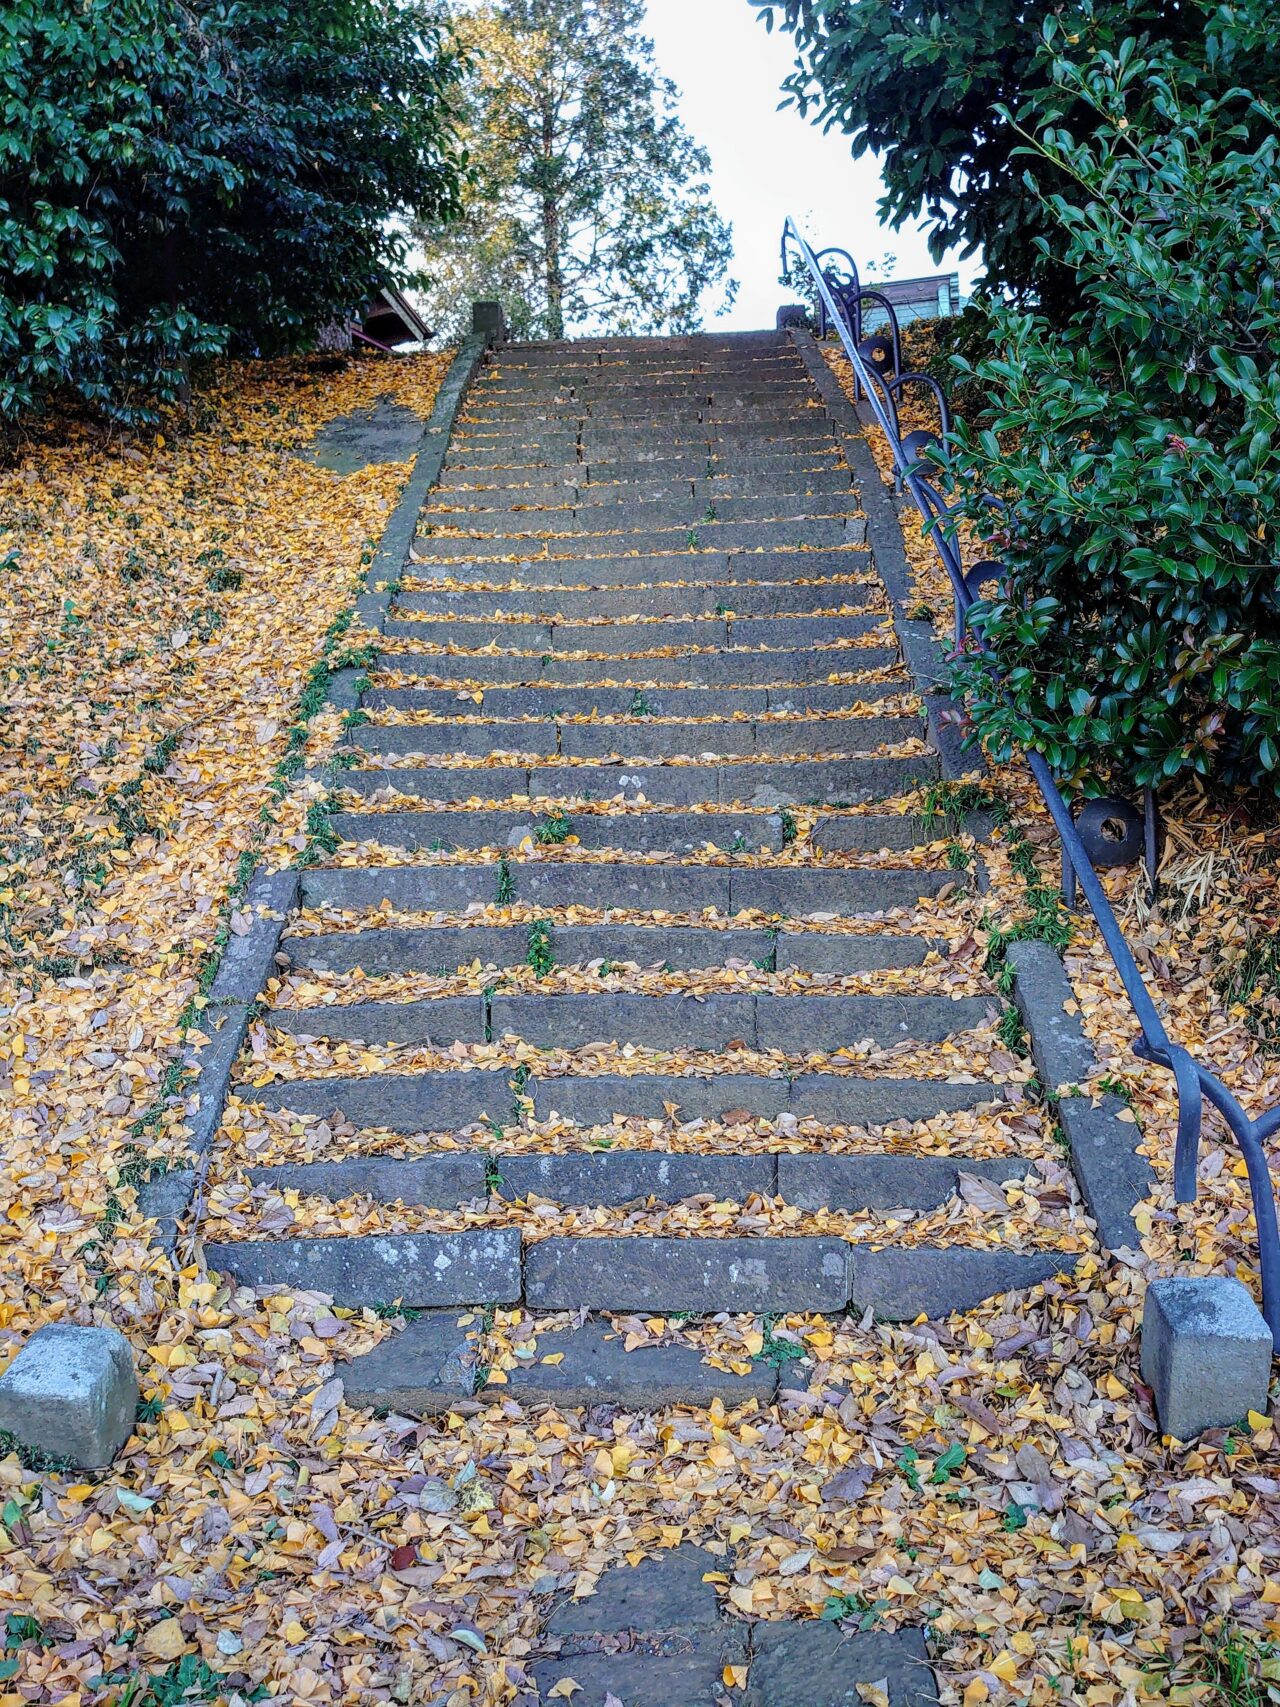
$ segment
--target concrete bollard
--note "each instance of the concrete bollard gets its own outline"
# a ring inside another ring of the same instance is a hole
[[[1159,1424],[1166,1433],[1186,1442],[1207,1429],[1228,1427],[1242,1420],[1248,1412],[1266,1410],[1273,1351],[1271,1331],[1249,1292],[1240,1282],[1222,1276],[1194,1277],[1165,1277],[1150,1282],[1145,1297],[1141,1338],[1142,1377],[1153,1388]]]
[[[115,1329],[54,1323],[35,1331],[0,1378],[0,1426],[28,1448],[84,1469],[105,1469],[134,1429],[139,1393],[129,1341]]]

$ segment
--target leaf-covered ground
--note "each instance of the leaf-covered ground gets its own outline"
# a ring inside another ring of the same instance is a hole
[[[250,858],[283,864],[305,851],[316,786],[280,769],[331,747],[338,719],[322,711],[291,736],[316,665],[362,643],[340,620],[407,466],[338,478],[291,455],[320,425],[388,390],[425,414],[444,364],[416,362],[230,370],[202,403],[198,430],[144,445],[49,441],[0,477],[4,749],[0,1094],[10,1112],[0,1165],[0,1357],[48,1319],[112,1322],[132,1339],[146,1396],[136,1435],[109,1475],[87,1479],[0,1459],[0,1609],[8,1618],[0,1703],[203,1699],[505,1703],[521,1697],[542,1591],[588,1592],[604,1568],[695,1538],[722,1557],[725,1600],[736,1613],[931,1622],[948,1702],[1237,1702],[1280,1696],[1280,1468],[1273,1414],[1183,1448],[1161,1439],[1137,1367],[1136,1326],[1145,1276],[1174,1269],[1253,1273],[1252,1229],[1238,1159],[1209,1127],[1201,1200],[1192,1210],[1171,1203],[1171,1086],[1131,1057],[1133,1023],[1092,932],[1078,921],[1067,961],[1110,1088],[1128,1091],[1158,1178],[1140,1253],[1102,1263],[1046,1119],[1031,1117],[1017,1141],[1038,1160],[1053,1213],[1072,1217],[1078,1269],[1006,1316],[989,1306],[936,1331],[814,1319],[621,1322],[629,1343],[683,1339],[732,1367],[765,1355],[798,1374],[772,1411],[526,1416],[514,1405],[476,1401],[435,1422],[381,1421],[342,1403],[340,1361],[391,1333],[388,1321],[305,1294],[256,1300],[150,1251],[135,1195],[144,1168],[183,1154],[182,1106],[174,1063]],[[1199,801],[1174,814],[1162,910],[1140,911],[1129,875],[1112,884],[1177,1035],[1215,1060],[1254,1109],[1280,1098],[1278,1061],[1261,1048],[1266,996],[1222,982],[1222,957],[1274,927],[1276,840]],[[1052,871],[1049,827],[1016,770],[997,780],[1027,840],[1006,831],[991,851],[992,895],[894,921],[978,948],[1027,912],[1028,857]],[[318,1227],[333,1205],[248,1194],[230,1166],[212,1181],[207,1218],[217,1230]],[[349,1145],[353,1136],[319,1124],[290,1134],[231,1108],[221,1133],[254,1161]],[[554,1350],[556,1325],[509,1310],[482,1324],[493,1369]],[[641,1217],[663,1231],[733,1231],[715,1205]],[[282,979],[281,1001],[345,999],[338,981],[319,973]],[[979,1040],[983,1069],[1021,1083],[1030,1070],[1006,1040]],[[948,1209],[948,1238],[981,1240],[987,1206],[978,1196]],[[1032,1243],[1046,1202],[1013,1192],[1004,1210]],[[345,1229],[377,1224],[374,1210],[345,1204]],[[1255,1695],[1227,1691],[1234,1654]],[[742,1211],[763,1227],[783,1212],[760,1203]],[[926,1216],[879,1235],[916,1238]],[[755,1141],[738,1123],[725,1144]],[[529,1140],[554,1149],[554,1126]]]

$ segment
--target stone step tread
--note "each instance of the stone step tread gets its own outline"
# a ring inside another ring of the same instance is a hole
[[[761,927],[715,930],[695,925],[564,925],[543,923],[547,948],[558,966],[583,965],[596,960],[689,970],[718,967],[730,960],[762,963],[765,968],[842,974],[920,964],[935,946],[945,953],[945,946],[916,935],[771,932]],[[482,966],[509,967],[525,962],[530,938],[530,926],[473,924],[463,926],[387,927],[284,938],[280,951],[296,969],[364,972],[368,975],[418,971],[451,973],[478,960]]]
[[[794,583],[781,580],[747,587],[715,581],[683,587],[549,588],[519,586],[508,589],[437,587],[416,584],[397,595],[396,611],[442,618],[465,618],[494,623],[515,615],[538,618],[553,628],[585,618],[607,618],[624,624],[636,618],[807,615],[817,611],[875,605],[882,593],[876,584],[852,575],[838,580]]]
[[[360,702],[369,713],[391,710],[477,718],[563,720],[582,718],[637,718],[640,705],[649,719],[721,719],[734,721],[753,716],[768,720],[768,713],[786,713],[795,718],[806,718],[914,691],[908,679],[893,679],[839,684],[819,683],[772,687],[652,687],[642,691],[618,686],[568,687],[551,684],[485,686],[478,701],[473,690],[457,688],[370,688]]]
[[[737,688],[765,685],[785,690],[815,686],[828,687],[831,674],[858,674],[898,666],[898,652],[889,646],[865,645],[855,648],[805,652],[773,651],[705,653],[617,660],[557,658],[553,655],[489,654],[482,656],[381,651],[376,664],[379,671],[432,677],[440,681],[482,681],[484,686],[581,687],[608,679],[630,688],[698,683],[704,687]]]
[[[503,489],[571,485],[586,493],[617,494],[622,487],[642,488],[673,481],[689,481],[709,492],[728,490],[722,482],[737,482],[748,495],[773,488],[774,483],[838,474],[843,484],[850,472],[838,463],[836,442],[824,442],[816,447],[729,456],[673,454],[669,456],[583,461],[571,455],[561,459],[530,457],[502,458],[495,453],[486,453],[482,461],[469,463],[450,451],[442,469],[440,490],[462,487],[492,487]]]
[[[1022,1180],[1034,1170],[1024,1158],[983,1159],[910,1154],[874,1155],[764,1153],[738,1156],[614,1149],[597,1153],[514,1153],[450,1152],[407,1158],[376,1154],[331,1161],[250,1166],[243,1170],[252,1185],[339,1201],[354,1198],[450,1210],[489,1197],[513,1202],[535,1197],[568,1206],[616,1207],[644,1201],[673,1204],[700,1197],[743,1205],[750,1197],[777,1198],[809,1210],[930,1210],[954,1197],[962,1173],[997,1183]]]
[[[920,1627],[853,1632],[829,1620],[775,1620],[741,1624],[729,1618],[714,1586],[726,1568],[725,1558],[687,1542],[671,1550],[604,1572],[591,1596],[554,1602],[545,1620],[545,1639],[554,1656],[536,1662],[534,1679],[545,1701],[577,1670],[585,1680],[573,1694],[583,1707],[604,1707],[619,1688],[627,1698],[622,1707],[664,1707],[664,1703],[697,1699],[723,1706],[725,1699],[711,1668],[721,1652],[717,1644],[730,1635],[745,1635],[745,1707],[861,1707],[865,1701],[884,1701],[886,1707],[938,1707],[939,1698],[925,1634]],[[678,1682],[684,1693],[671,1693]]]
[[[578,815],[569,821],[579,846],[592,849],[616,848],[631,852],[696,853],[710,843],[728,852],[736,848],[780,850],[784,843],[783,821],[778,814],[693,813],[676,811]],[[331,830],[343,840],[376,840],[384,845],[440,851],[494,849],[514,849],[546,827],[546,818],[529,810],[462,809],[435,811],[334,812],[329,820]],[[554,844],[543,847],[544,858],[554,856]]]
[[[476,797],[499,802],[517,795],[551,803],[620,800],[632,804],[773,807],[802,805],[853,807],[888,798],[936,779],[939,768],[935,754],[914,757],[854,756],[826,759],[795,757],[784,765],[774,760],[745,758],[725,767],[699,760],[681,765],[657,762],[546,762],[540,766],[412,766],[341,772],[340,788],[367,796],[390,790],[403,796],[443,802],[467,801]]]
[[[528,500],[516,500],[503,505],[468,505],[442,498],[420,514],[418,533],[430,535],[435,529],[474,530],[482,537],[494,534],[535,534],[562,535],[609,532],[670,526],[695,528],[714,521],[826,519],[860,513],[857,494],[850,491],[717,499],[713,514],[707,515],[708,502],[687,496],[638,502],[630,499],[576,506],[561,498],[552,504],[531,508]]]
[[[516,753],[546,760],[620,756],[624,760],[757,756],[786,757],[808,754],[843,756],[874,752],[923,736],[922,716],[859,715],[839,718],[823,716],[762,723],[747,720],[714,722],[638,720],[622,724],[545,721],[367,722],[349,731],[349,745],[366,754],[405,756],[419,753],[479,757]]]
[[[318,1291],[349,1307],[405,1306],[411,1309],[525,1302],[533,1309],[688,1314],[866,1311],[888,1321],[942,1318],[1004,1294],[1040,1285],[1075,1264],[1065,1253],[993,1251],[956,1247],[872,1248],[825,1236],[687,1238],[640,1235],[554,1236],[524,1243],[514,1228],[491,1227],[446,1234],[399,1233],[205,1243],[207,1267],[254,1289]]]
[[[290,1035],[359,1041],[367,1044],[444,1045],[457,1041],[479,1043],[511,1036],[540,1047],[572,1049],[609,1041],[660,1050],[726,1050],[732,1045],[795,1056],[834,1051],[869,1040],[885,1047],[909,1041],[937,1044],[965,1031],[980,1029],[998,1016],[998,1003],[985,996],[826,995],[733,993],[652,995],[627,992],[506,995],[499,991],[489,998],[473,995],[271,1009],[267,1023]]]
[[[445,564],[410,564],[413,583],[434,583],[445,577],[460,590],[515,581],[530,592],[544,589],[587,590],[642,589],[664,583],[683,583],[685,587],[795,585],[828,577],[867,579],[872,572],[870,557],[863,544],[802,550],[790,548],[749,551],[704,550],[663,554],[607,555],[559,558],[527,557],[513,563],[455,560]]]
[[[589,1317],[580,1327],[543,1336],[537,1358],[516,1361],[501,1385],[479,1383],[476,1322],[454,1310],[436,1309],[412,1321],[367,1353],[340,1366],[346,1404],[412,1416],[441,1415],[478,1392],[487,1401],[498,1398],[530,1406],[553,1405],[561,1409],[586,1408],[606,1402],[636,1410],[656,1410],[678,1404],[710,1405],[717,1398],[729,1406],[770,1404],[776,1394],[777,1372],[768,1362],[759,1362],[747,1376],[712,1368],[694,1348],[675,1344],[626,1351],[622,1335],[607,1321]],[[560,1358],[555,1364],[541,1361],[548,1356]]]
[[[872,1248],[822,1236],[685,1238],[604,1235],[588,1238],[554,1236],[525,1245],[524,1298],[533,1309],[706,1314],[722,1312],[870,1311],[883,1320],[939,1319],[1005,1293],[1025,1290],[1075,1266],[1071,1258],[1051,1252],[1028,1254],[954,1247]]]
[[[846,918],[913,904],[964,878],[964,873],[904,867],[746,867],[634,863],[578,864],[542,862],[509,857],[510,900],[545,907],[579,905],[704,914],[710,906],[727,918],[751,910],[795,918],[817,911]],[[444,912],[461,911],[476,901],[497,906],[498,865],[448,865],[306,868],[301,879],[302,905],[353,910],[390,904],[403,910]]]
[[[427,644],[453,645],[478,653],[488,646],[536,656],[585,651],[599,657],[620,657],[659,648],[684,646],[703,649],[806,646],[860,638],[884,620],[879,615],[856,613],[845,615],[715,615],[677,620],[659,618],[647,622],[555,623],[474,619],[454,616],[442,619],[393,617],[385,626],[386,635]],[[837,657],[830,667],[839,668],[841,660]]]
[[[836,547],[844,543],[860,545],[865,542],[867,524],[859,517],[826,519],[801,518],[792,520],[699,522],[696,526],[582,530],[544,540],[532,534],[503,536],[418,534],[412,560],[423,563],[468,560],[472,561],[529,557],[582,558],[600,556],[611,547],[618,554],[683,554],[695,546],[702,550],[743,550],[784,546],[795,548]]]
[[[368,1307],[398,1303],[414,1308],[516,1302],[521,1296],[521,1238],[516,1229],[495,1227],[448,1234],[384,1234],[351,1237],[273,1238],[269,1241],[205,1242],[204,1257],[209,1269],[233,1276],[238,1284],[255,1288],[313,1290],[328,1294],[343,1306]]]
[[[772,1119],[783,1112],[820,1123],[871,1129],[930,1120],[939,1115],[1008,1102],[1009,1089],[980,1079],[965,1083],[881,1076],[872,1078],[808,1071],[789,1078],[730,1072],[707,1074],[636,1072],[625,1076],[606,1073],[539,1078],[535,1069],[520,1092],[538,1120],[556,1116],[581,1126],[610,1125],[615,1114],[643,1120],[675,1118],[682,1122],[747,1118]],[[482,1122],[515,1127],[520,1115],[511,1070],[501,1069],[298,1079],[262,1086],[240,1083],[233,1092],[242,1101],[269,1109],[324,1118],[339,1114],[361,1130],[379,1129],[402,1135],[447,1134]]]

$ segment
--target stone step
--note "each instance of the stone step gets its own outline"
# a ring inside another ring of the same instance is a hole
[[[433,1309],[413,1320],[365,1354],[337,1366],[344,1383],[344,1400],[348,1406],[422,1418],[445,1413],[474,1394],[477,1380],[476,1319],[473,1314],[460,1319],[457,1309]]]
[[[1002,1088],[986,1081],[963,1083],[809,1072],[786,1078],[723,1072],[705,1076],[650,1073],[541,1078],[535,1073],[524,1082],[521,1095],[532,1103],[535,1119],[558,1117],[585,1127],[611,1124],[615,1115],[644,1120],[666,1120],[673,1106],[681,1122],[722,1119],[726,1115],[771,1119],[784,1112],[826,1125],[876,1128],[900,1122],[913,1123],[1007,1099]],[[515,1085],[509,1069],[300,1079],[263,1086],[238,1085],[235,1094],[244,1102],[301,1116],[342,1117],[361,1129],[381,1129],[404,1135],[455,1133],[458,1129],[487,1122],[503,1127],[519,1125]]]
[[[621,657],[659,648],[678,647],[713,649],[766,647],[775,650],[827,645],[840,640],[855,640],[874,630],[884,618],[872,613],[844,615],[742,615],[611,623],[540,623],[536,621],[489,622],[462,617],[393,619],[385,625],[388,636],[415,640],[422,644],[464,647],[471,652],[490,646],[526,654],[586,652],[602,657]],[[838,656],[830,668],[840,666]]]
[[[474,452],[535,448],[542,459],[593,461],[599,452],[603,460],[612,460],[620,452],[642,452],[655,448],[682,447],[682,454],[731,456],[740,449],[809,449],[835,440],[833,422],[821,409],[716,419],[695,410],[673,415],[657,406],[646,419],[638,411],[603,419],[583,418],[575,412],[549,420],[530,418],[462,423],[452,438],[453,449],[464,457]]]
[[[651,687],[645,690],[621,687],[510,686],[486,687],[478,703],[473,691],[454,688],[372,688],[363,695],[362,706],[370,713],[393,710],[441,715],[492,716],[498,719],[519,718],[635,717],[637,702],[647,708],[646,716],[666,718],[732,718],[781,712],[800,714],[837,711],[912,691],[910,682],[894,679],[850,684],[800,684],[795,686],[722,688],[706,687]]]
[[[674,1313],[702,1316],[720,1313],[833,1312],[849,1307],[893,1322],[943,1318],[1009,1292],[1022,1291],[1046,1281],[1074,1262],[1056,1254],[927,1247],[872,1249],[825,1237],[670,1238],[609,1236],[577,1238],[555,1236],[525,1245],[524,1298],[533,1309]]]
[[[725,851],[779,850],[784,844],[782,820],[778,814],[714,813],[671,812],[581,813],[571,820],[571,831],[583,848],[621,848],[633,852],[670,852],[677,855],[701,852],[709,843]],[[436,851],[490,848],[515,849],[547,824],[544,816],[525,809],[458,810],[363,813],[341,811],[330,816],[331,829],[343,839],[376,841],[384,845]],[[555,844],[545,843],[542,850],[549,855]]]
[[[768,684],[784,692],[803,691],[810,685],[826,687],[832,674],[881,670],[900,663],[896,647],[873,645],[835,651],[780,651],[703,653],[619,661],[547,657],[543,654],[502,655],[416,654],[409,652],[381,652],[377,668],[433,677],[439,681],[471,682],[481,678],[486,686],[503,685],[570,687],[601,682],[619,684],[628,689],[666,684],[738,687]]]
[[[710,617],[731,612],[737,616],[804,614],[842,607],[864,608],[882,600],[882,590],[875,583],[850,577],[839,581],[794,585],[781,581],[745,587],[730,581],[667,587],[501,590],[438,589],[401,591],[396,600],[397,611],[440,618],[459,616],[493,622],[515,615],[541,617],[554,626],[586,618],[607,618],[621,622],[633,617]]]
[[[350,732],[350,743],[365,753],[400,756],[417,753],[486,756],[493,753],[522,753],[570,757],[670,758],[675,756],[768,754],[781,756],[815,752],[860,754],[922,735],[920,717],[864,717],[793,719],[783,721],[663,722],[645,718],[618,724],[515,722],[360,725]]]
[[[578,966],[598,960],[644,967],[667,965],[680,971],[724,966],[730,960],[759,964],[762,972],[810,971],[843,976],[922,963],[935,944],[924,936],[871,933],[843,934],[770,930],[761,926],[720,929],[691,925],[564,925],[543,920],[548,946],[558,966]],[[529,949],[530,926],[477,924],[464,926],[394,926],[284,938],[281,950],[298,969],[363,972],[371,976],[402,972],[453,973],[478,959],[482,966],[513,967],[524,963]]]
[[[504,382],[497,376],[476,381],[469,392],[467,415],[492,409],[531,410],[580,402],[607,410],[631,411],[637,403],[692,403],[700,406],[718,401],[735,405],[772,407],[781,401],[820,402],[820,398],[801,363],[776,367],[764,377],[750,372],[730,379],[696,372],[659,374],[627,382],[582,375],[566,386],[550,387],[544,382]]]
[[[742,435],[766,436],[830,432],[830,418],[815,395],[798,390],[774,397],[768,394],[708,401],[709,392],[666,395],[655,392],[624,395],[616,401],[556,396],[516,403],[477,399],[458,424],[459,443],[494,438],[538,443],[540,436],[595,431],[607,435],[619,432],[695,438]]]
[[[818,911],[845,918],[912,905],[963,879],[964,873],[907,868],[786,867],[754,868],[705,865],[556,863],[512,858],[507,861],[507,898],[526,906],[616,908],[702,915],[710,908],[728,919],[747,909],[793,918]],[[302,905],[363,911],[383,905],[418,912],[461,912],[473,904],[496,905],[501,873],[496,862],[479,865],[411,865],[311,867],[301,872]]]
[[[605,1320],[591,1319],[542,1341],[539,1358],[517,1362],[500,1388],[496,1380],[480,1393],[529,1406],[552,1404],[564,1409],[610,1403],[640,1410],[656,1410],[672,1404],[709,1404],[717,1398],[728,1406],[770,1404],[776,1392],[777,1372],[763,1360],[746,1376],[711,1368],[696,1350],[680,1345],[645,1347],[627,1353],[622,1336]],[[456,1309],[426,1312],[364,1355],[340,1366],[346,1404],[410,1417],[444,1414],[477,1392],[477,1325],[474,1316],[460,1318]],[[557,1363],[541,1361],[558,1353]]]
[[[483,384],[502,394],[552,397],[578,388],[603,393],[615,391],[625,394],[672,386],[766,388],[777,382],[795,385],[798,378],[810,384],[805,368],[793,351],[758,352],[749,356],[719,355],[705,359],[676,360],[659,356],[649,359],[614,359],[606,362],[573,360],[535,364],[504,364],[499,372],[484,376]]]
[[[753,1197],[781,1200],[810,1211],[930,1211],[956,1195],[962,1173],[998,1184],[1026,1179],[1033,1170],[1025,1159],[976,1160],[900,1154],[888,1156],[797,1154],[710,1155],[617,1149],[598,1153],[515,1154],[447,1153],[407,1158],[385,1155],[359,1156],[332,1162],[290,1163],[244,1169],[252,1186],[329,1200],[368,1199],[376,1203],[451,1210],[488,1199],[519,1203],[534,1198],[569,1207],[617,1207],[646,1202],[671,1205],[702,1197],[743,1206]]]
[[[465,803],[477,797],[496,802],[518,796],[565,807],[579,801],[608,801],[665,806],[719,805],[729,807],[769,807],[806,804],[850,807],[887,798],[934,780],[938,773],[936,756],[914,758],[858,757],[812,760],[797,757],[788,761],[744,759],[733,765],[640,763],[547,762],[539,766],[481,766],[467,768],[424,765],[342,772],[337,787],[367,797],[392,788],[401,796],[441,803]]]
[[[447,537],[436,534],[418,535],[414,550],[415,562],[534,557],[577,558],[593,557],[610,548],[622,555],[649,553],[670,555],[698,550],[742,550],[859,545],[865,543],[865,523],[858,517],[754,522],[701,521],[694,525],[621,531],[617,533],[580,531],[560,536],[553,541],[536,541],[530,538],[533,528],[520,535]]]
[[[412,563],[412,581],[435,583],[447,578],[463,590],[475,582],[487,586],[516,582],[527,588],[553,587],[599,589],[614,587],[645,588],[663,583],[693,585],[726,584],[745,587],[779,582],[794,583],[834,576],[867,579],[871,572],[871,558],[863,545],[805,551],[790,549],[759,553],[703,551],[653,556],[568,558],[527,558],[511,564],[482,560],[435,565]]]
[[[587,1239],[552,1237],[526,1247],[525,1291],[528,1304],[535,1309],[578,1309],[707,1315],[722,1311],[751,1313],[843,1310],[849,1300],[849,1251],[842,1240],[817,1237],[705,1239],[604,1237]]]
[[[581,1326],[544,1336],[538,1343],[536,1356],[505,1371],[505,1384],[479,1389],[487,1399],[507,1398],[527,1407],[550,1405],[562,1410],[607,1404],[640,1411],[657,1411],[676,1404],[708,1407],[717,1399],[728,1408],[745,1405],[762,1406],[772,1403],[778,1385],[777,1368],[762,1359],[745,1375],[713,1368],[693,1347],[676,1344],[626,1349],[623,1335],[607,1321],[589,1317]],[[693,1699],[682,1686],[677,1693],[650,1696],[650,1701],[686,1704]],[[627,1677],[632,1677],[635,1655],[627,1657]],[[613,1685],[626,1689],[621,1677],[614,1675]],[[543,1361],[559,1354],[558,1363]]]
[[[368,1307],[400,1303],[409,1308],[512,1303],[521,1297],[521,1239],[516,1229],[495,1227],[448,1234],[401,1234],[364,1237],[274,1238],[268,1242],[205,1242],[204,1257],[208,1268],[255,1289],[320,1291],[346,1307]]]
[[[577,1049],[607,1041],[660,1051],[694,1049],[720,1053],[734,1047],[779,1051],[795,1057],[818,1051],[831,1053],[869,1041],[885,1048],[908,1042],[938,1043],[993,1022],[999,1006],[987,997],[730,994],[656,996],[605,991],[582,994],[505,994],[499,991],[487,1000],[479,995],[273,1009],[267,1019],[275,1029],[293,1035],[376,1044],[448,1046],[456,1041],[475,1043],[512,1038],[544,1048]]]
[[[651,456],[715,454],[730,462],[741,456],[822,453],[828,444],[835,445],[833,422],[816,414],[813,419],[767,426],[707,423],[686,429],[613,426],[607,423],[585,423],[576,449],[579,459],[589,464],[646,459]]]
[[[484,452],[482,461],[470,460],[454,447],[447,454],[441,476],[444,487],[471,486],[505,490],[567,485],[583,490],[588,499],[594,494],[625,496],[621,489],[630,486],[640,494],[656,485],[680,481],[703,484],[709,494],[723,489],[723,481],[734,481],[749,494],[783,483],[806,482],[813,476],[840,474],[847,480],[849,472],[839,466],[835,440],[794,448],[757,450],[748,456],[738,449],[731,456],[669,448],[665,454],[650,452],[630,458],[613,456],[589,464],[578,456],[576,447],[567,455],[557,458],[533,448],[525,455],[504,457],[495,451]]]
[[[565,534],[670,527],[694,528],[711,521],[829,518],[861,513],[859,496],[847,489],[842,492],[773,494],[750,497],[696,498],[689,493],[674,497],[622,498],[575,505],[558,496],[537,507],[523,496],[505,505],[467,505],[441,497],[420,515],[419,533],[440,529],[473,529],[481,534]]]

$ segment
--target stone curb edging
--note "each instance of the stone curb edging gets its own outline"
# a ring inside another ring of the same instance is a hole
[[[466,391],[489,346],[485,336],[473,333],[462,341],[442,382],[416,453],[414,465],[400,497],[385,525],[378,550],[365,579],[365,589],[356,602],[356,612],[366,627],[381,632],[394,597],[393,589],[407,562],[419,514],[427,494],[439,479],[454,422]]]
[[[172,1255],[181,1224],[194,1201],[230,1089],[234,1064],[243,1045],[254,1006],[272,970],[287,918],[297,905],[301,873],[295,868],[275,873],[259,872],[251,881],[241,908],[254,914],[246,933],[230,937],[199,1024],[208,1041],[185,1052],[185,1060],[196,1076],[186,1091],[187,1122],[196,1168],[175,1169],[143,1184],[138,1193],[141,1212],[157,1221],[151,1243]],[[355,609],[367,626],[381,630],[393,597],[391,588],[403,570],[424,496],[438,480],[454,421],[466,390],[488,347],[485,336],[472,335],[462,341],[439,388],[406,484],[386,524]],[[336,710],[354,709],[359,699],[354,687],[362,671],[340,671],[330,682],[327,700]]]
[[[1113,1095],[1105,1095],[1097,1102],[1079,1089],[1098,1072],[1098,1061],[1078,1017],[1067,1010],[1075,998],[1062,963],[1054,949],[1044,941],[1029,939],[1009,943],[1006,956],[1014,976],[1013,999],[1029,1031],[1033,1059],[1047,1095],[1058,1097],[1056,1112],[1068,1141],[1072,1170],[1096,1225],[1099,1242],[1106,1250],[1140,1249],[1141,1237],[1132,1212],[1151,1193],[1155,1182],[1151,1164],[1136,1151],[1142,1135],[1136,1122],[1121,1118],[1127,1111],[1125,1102]]]
[[[1098,1072],[1097,1059],[1077,1017],[1067,1012],[1066,1004],[1075,999],[1061,961],[1049,943],[1029,939],[1009,944],[1008,959],[1014,974],[1014,1001],[1030,1033],[1032,1056],[1047,1094],[1059,1097],[1056,1110],[1070,1148],[1071,1165],[1105,1250],[1139,1249],[1141,1237],[1132,1213],[1155,1186],[1152,1167],[1137,1151],[1141,1128],[1120,1118],[1128,1110],[1121,1099],[1108,1094],[1096,1102],[1078,1089]],[[805,367],[837,425],[842,448],[860,488],[875,565],[893,603],[895,627],[905,660],[925,701],[930,735],[945,776],[953,778],[986,765],[979,754],[963,751],[958,727],[946,717],[953,704],[938,688],[942,675],[938,644],[930,625],[904,616],[910,585],[910,567],[903,542],[901,506],[885,487],[863,431],[876,425],[866,406],[854,408],[807,329],[793,329],[791,335]]]
[[[942,677],[938,643],[929,623],[908,618],[906,612],[910,595],[910,565],[905,552],[901,506],[886,488],[866,440],[866,430],[876,425],[870,412],[852,405],[807,328],[791,329],[794,346],[837,427],[840,445],[857,483],[866,517],[867,537],[877,572],[892,602],[894,626],[904,658],[924,702],[930,741],[938,756],[944,777],[950,780],[988,768],[981,752],[964,750],[951,699],[939,690]]]
[[[207,1040],[184,1050],[185,1063],[195,1076],[184,1095],[191,1153],[200,1161],[209,1154],[231,1084],[234,1065],[244,1041],[256,1001],[273,968],[286,920],[297,904],[301,878],[296,868],[277,872],[258,872],[251,881],[240,910],[253,914],[246,932],[230,937],[197,1027]],[[139,1188],[139,1206],[147,1217],[157,1220],[151,1243],[173,1254],[180,1224],[192,1204],[200,1169],[182,1168],[160,1174]]]

